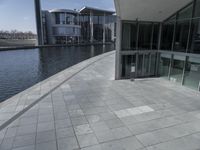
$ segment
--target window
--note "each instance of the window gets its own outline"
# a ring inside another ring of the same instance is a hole
[[[55,16],[56,24],[60,24],[60,17],[59,13],[55,13]]]
[[[137,31],[137,24],[135,23],[129,24],[131,23],[124,23],[122,29],[123,27],[122,32],[122,49],[125,50],[135,50],[136,48]]]
[[[163,54],[161,54],[159,68],[159,75],[162,77],[167,77],[168,79],[170,65],[171,55]]]
[[[152,32],[152,28],[153,24],[151,23],[147,23],[143,24],[139,24],[139,36],[138,47],[139,51],[140,49],[144,49],[148,50],[151,49],[151,42]]]
[[[178,13],[178,18],[176,19],[180,20],[189,19],[192,17],[192,11],[193,5],[189,5],[189,6],[185,8],[181,11]]]
[[[187,44],[188,40],[188,36],[189,32],[190,22],[188,21],[178,21],[177,24],[176,29],[175,40],[174,47],[174,51],[182,52],[186,52]]]
[[[132,55],[128,55],[126,56],[122,56],[122,77],[125,78],[130,78],[131,76],[131,66],[135,66],[136,60],[136,56],[134,55],[130,56]]]
[[[191,88],[198,89],[200,81],[200,58],[189,57],[189,58],[186,63],[185,75],[184,84],[185,85]]]
[[[200,0],[196,0],[195,8],[195,12],[194,17],[200,17]]]
[[[173,37],[174,29],[174,23],[164,23],[162,29],[162,34],[161,49],[164,50],[171,50],[172,46]]]
[[[189,47],[189,52],[191,53],[195,53],[200,54],[200,20],[198,19],[194,20],[193,20],[191,28],[191,33]]]
[[[154,24],[153,27],[153,36],[152,45],[152,49],[156,50],[157,48],[158,50],[158,45],[159,31],[160,25],[158,24]]]
[[[175,55],[172,62],[172,67],[170,76],[170,80],[174,82],[180,83],[182,82],[183,72],[185,57],[179,56],[180,55]]]
[[[155,76],[156,70],[156,57],[157,59],[156,54],[151,54],[151,60],[150,65],[151,63],[150,68],[150,76]]]
[[[60,24],[66,24],[65,13],[60,13]]]

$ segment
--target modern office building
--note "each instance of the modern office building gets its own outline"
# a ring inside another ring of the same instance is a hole
[[[61,9],[56,9],[48,11],[43,11],[42,16],[43,28],[44,40],[44,44],[61,44],[74,43],[78,42],[81,36],[81,28],[79,18],[79,12],[73,10]]]
[[[115,41],[115,37],[116,33],[115,31],[116,23],[116,16],[112,15],[116,12],[106,10],[102,10],[94,8],[89,7],[85,7],[80,10],[81,11],[74,10],[60,9],[56,9],[48,11],[42,11],[42,17],[44,44],[58,44],[79,43],[83,43],[88,42],[86,43],[92,42],[90,43],[99,42],[104,42],[102,43]]]
[[[173,82],[198,90],[200,90],[200,0],[150,0],[146,1],[136,0],[115,0],[115,4],[118,18],[117,19],[117,40],[116,45],[117,49],[116,70],[116,79],[132,78],[157,77],[163,77]]]

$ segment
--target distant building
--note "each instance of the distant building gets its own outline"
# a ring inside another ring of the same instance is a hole
[[[87,43],[92,42],[90,43],[101,42],[103,43],[108,42],[114,42],[115,40],[116,32],[116,16],[112,15],[116,12],[110,11],[97,9],[95,8],[85,7],[80,10],[80,11],[64,9],[56,9],[48,11],[42,11],[42,20],[44,44],[48,44],[52,45],[57,44],[80,43]]]

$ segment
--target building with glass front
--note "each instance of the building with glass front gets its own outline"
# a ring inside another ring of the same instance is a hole
[[[117,19],[117,40],[116,45],[117,49],[116,64],[116,79],[138,78],[151,77],[161,77],[196,90],[200,90],[200,0],[183,0],[179,1],[175,0],[151,0],[147,1],[135,0],[115,0],[115,4],[118,18]]]
[[[79,41],[81,34],[81,28],[79,20],[79,12],[73,10],[61,9],[56,9],[48,11],[43,11],[42,14],[42,23],[43,31],[44,37],[43,35],[44,44],[60,44],[75,43]]]
[[[116,13],[112,11],[98,9],[89,7],[83,7],[80,11],[63,9],[56,9],[48,11],[42,11],[42,18],[43,38],[44,44],[52,44],[85,43],[92,43],[99,42],[103,43],[110,42],[114,42],[116,34],[115,30],[116,26],[116,16],[112,14]]]

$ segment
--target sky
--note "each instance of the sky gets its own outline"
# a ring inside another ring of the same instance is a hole
[[[0,30],[13,30],[15,29],[21,31],[31,31],[35,33],[36,33],[35,17],[34,8],[34,0],[0,0],[0,26]],[[114,10],[114,0],[41,0],[41,5],[43,10],[47,10],[55,8],[72,9],[79,9],[83,7],[83,6],[87,6],[99,8],[103,9]]]

